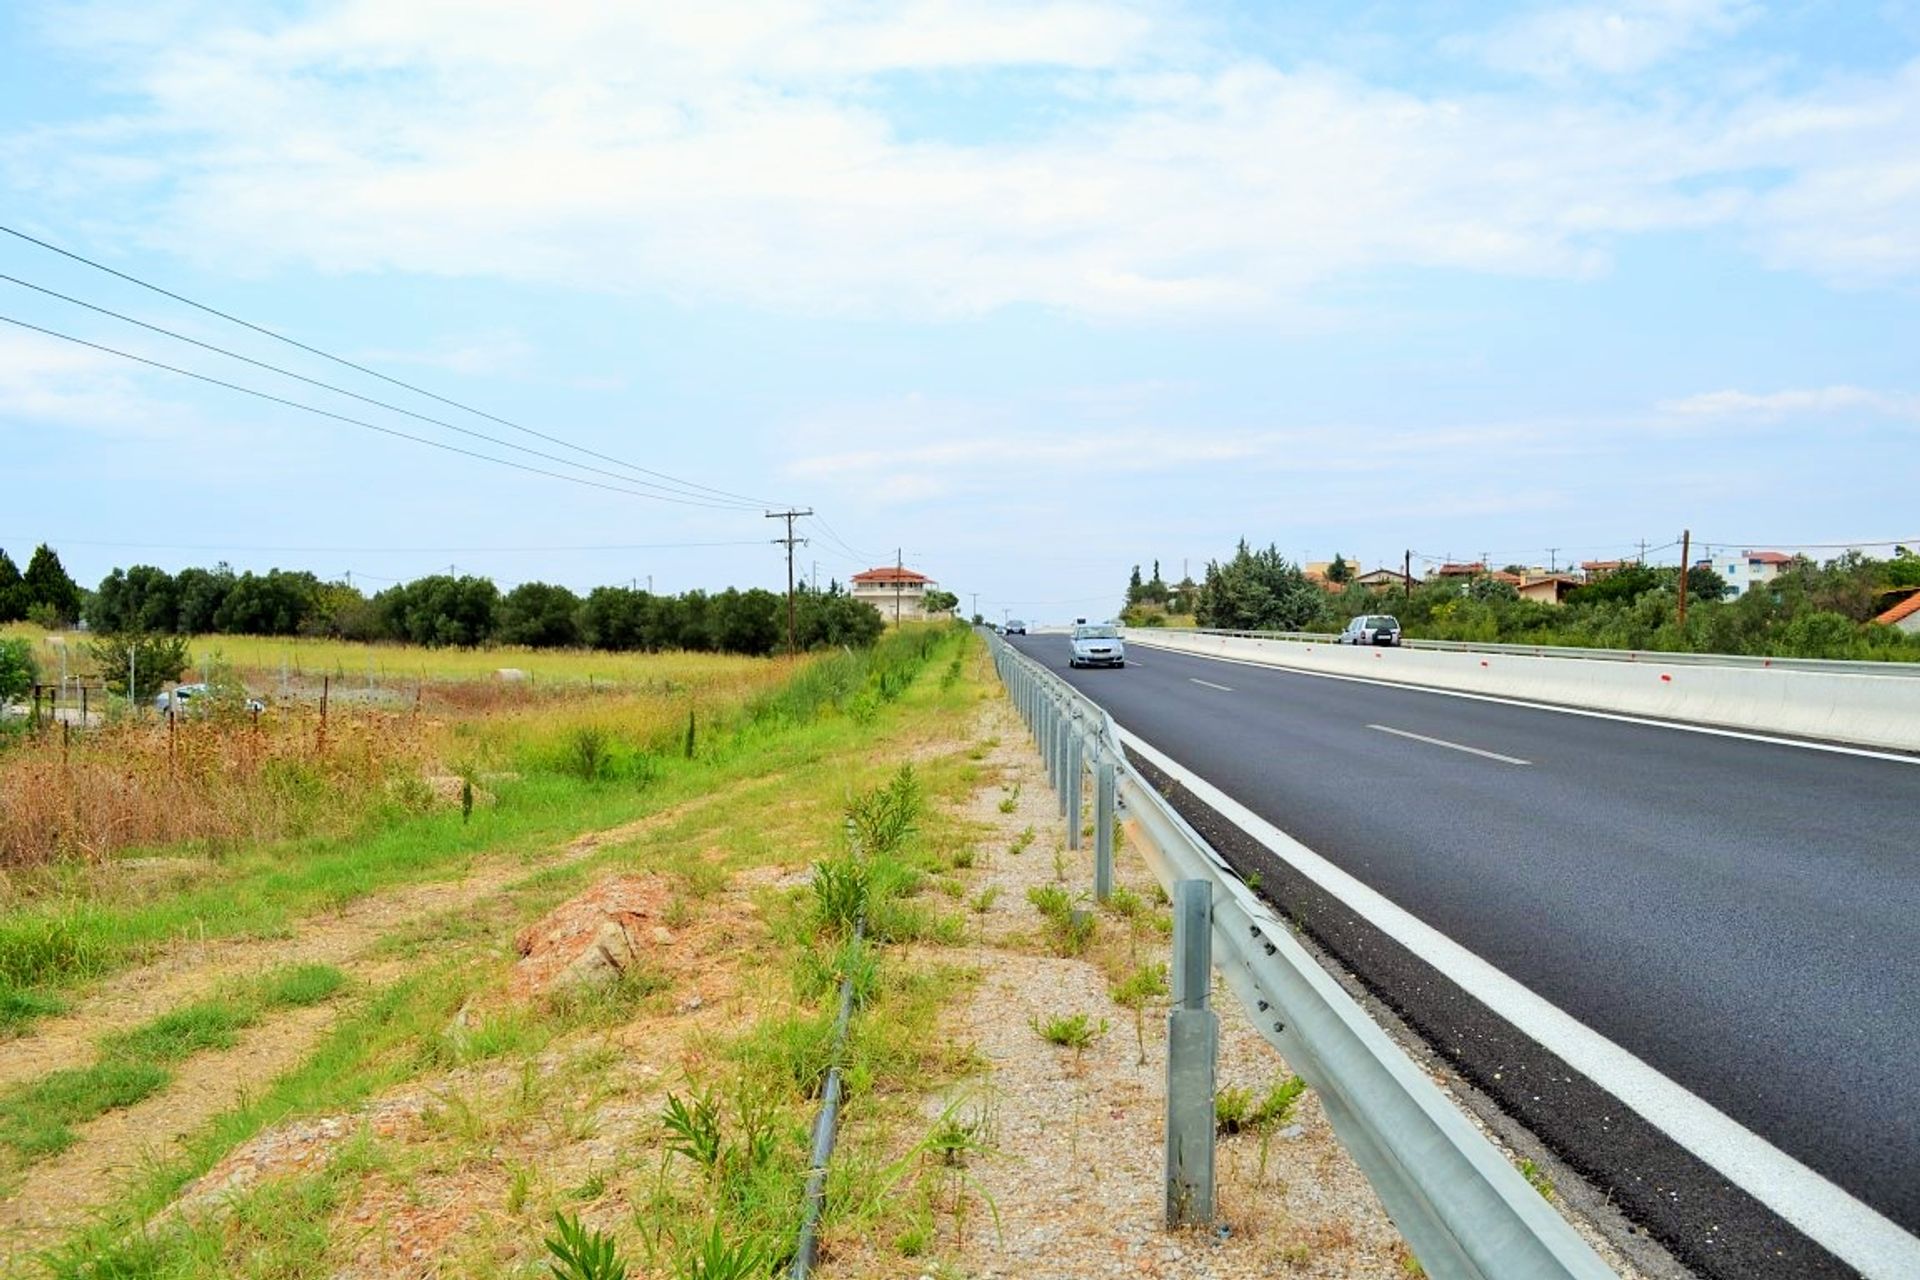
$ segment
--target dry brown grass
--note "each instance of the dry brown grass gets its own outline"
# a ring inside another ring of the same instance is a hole
[[[324,819],[357,816],[373,802],[425,803],[425,797],[406,785],[432,756],[438,725],[410,715],[359,709],[345,716],[331,715],[323,735],[316,714],[229,719],[190,719],[169,723],[128,723],[68,734],[53,728],[0,755],[0,866],[29,866],[64,858],[95,859],[129,846],[196,840],[241,841],[296,833]]]

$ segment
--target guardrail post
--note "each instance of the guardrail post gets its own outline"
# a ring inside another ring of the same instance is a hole
[[[1211,1225],[1214,1215],[1215,1070],[1218,1035],[1218,1016],[1208,1007],[1211,978],[1212,907],[1210,882],[1184,879],[1175,885],[1172,990],[1173,1004],[1168,1021],[1165,1174],[1166,1220],[1168,1227]]]
[[[1079,731],[1080,722],[1076,715],[1068,736],[1066,763],[1066,785],[1063,791],[1063,804],[1066,811],[1068,831],[1068,849],[1075,852],[1082,847],[1082,824],[1081,820],[1083,776],[1083,740]]]
[[[1116,765],[1104,752],[1095,767],[1095,860],[1094,883],[1096,902],[1107,903],[1112,890],[1116,786]]]

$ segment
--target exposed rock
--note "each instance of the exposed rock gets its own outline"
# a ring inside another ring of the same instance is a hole
[[[654,875],[606,879],[519,933],[515,943],[521,958],[509,982],[509,993],[523,998],[574,985],[612,982],[636,966],[642,966],[673,941],[673,934],[661,921],[670,895],[667,885]]]

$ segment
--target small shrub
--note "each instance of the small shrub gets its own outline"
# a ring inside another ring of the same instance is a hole
[[[627,1268],[620,1255],[617,1243],[610,1235],[584,1227],[575,1215],[555,1215],[555,1234],[546,1238],[545,1245],[551,1257],[549,1268],[554,1280],[626,1280]]]
[[[1087,1048],[1094,1040],[1106,1034],[1109,1025],[1103,1018],[1096,1023],[1088,1014],[1082,1012],[1033,1021],[1030,1025],[1048,1043],[1080,1052]]]

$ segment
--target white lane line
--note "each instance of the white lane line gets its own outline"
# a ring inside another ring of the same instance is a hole
[[[1119,728],[1123,744],[1182,783],[1197,797],[1520,1030],[1626,1104],[1680,1145],[1871,1280],[1907,1280],[1920,1275],[1920,1239],[1631,1053],[1317,854],[1131,732]]]
[[[1910,765],[1920,765],[1920,755],[1832,742],[1785,737],[1772,734],[1549,703],[1522,698],[1440,688],[1397,681],[1316,670],[1217,654],[1202,653],[1141,641],[1133,641],[1160,651],[1202,660],[1316,678],[1365,684],[1386,688],[1463,699],[1710,736],[1714,736]]]
[[[1530,761],[1490,751],[1379,724],[1367,724],[1368,728],[1401,737],[1498,761],[1520,766],[1530,765]]]
[[[1232,689],[1226,686],[1205,680],[1189,677],[1190,682],[1219,691],[1228,692],[1233,692]]]

